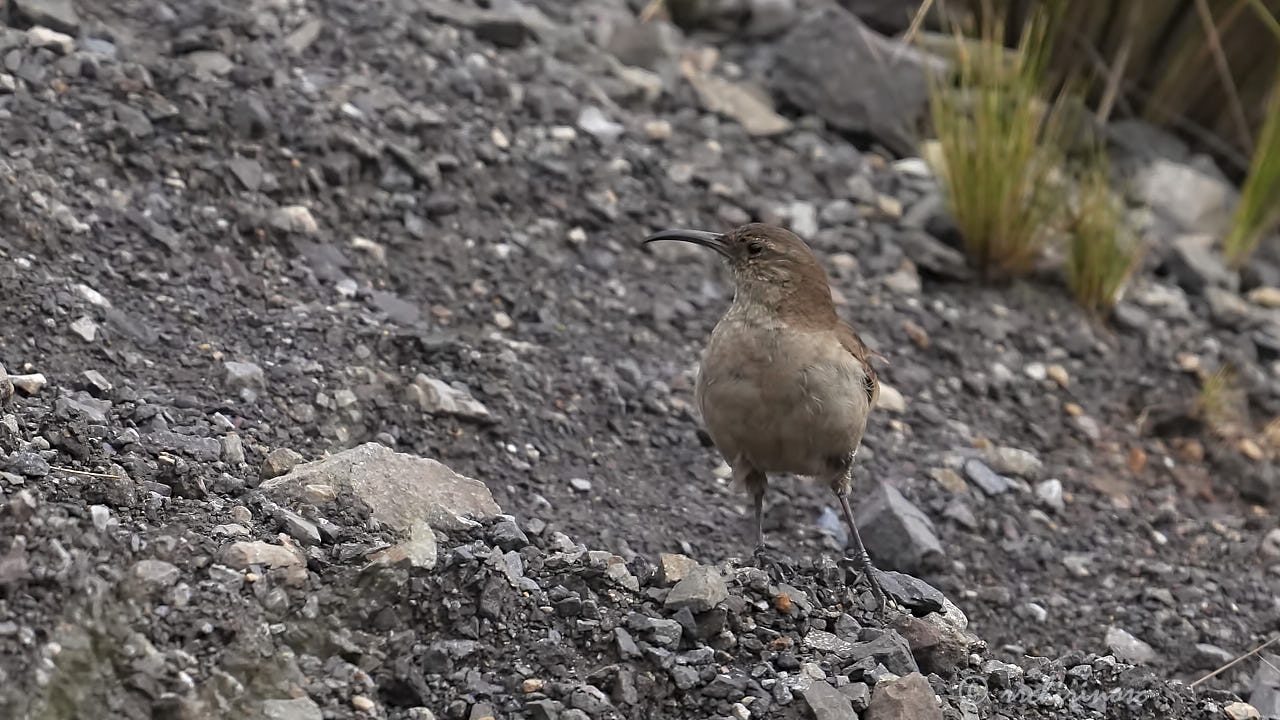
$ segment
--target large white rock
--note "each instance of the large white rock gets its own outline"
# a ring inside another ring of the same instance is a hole
[[[370,506],[374,519],[392,528],[404,531],[411,530],[415,522],[425,522],[432,527],[445,530],[459,528],[467,524],[460,516],[481,519],[496,515],[500,509],[486,486],[478,480],[460,475],[436,460],[396,452],[380,444],[370,442],[317,461],[298,465],[285,475],[264,481],[261,486],[263,491],[303,500],[308,487],[327,485],[341,490],[346,488]]]

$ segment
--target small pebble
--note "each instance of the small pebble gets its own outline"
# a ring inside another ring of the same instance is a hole
[[[1025,366],[1024,373],[1031,379],[1038,382],[1044,380],[1047,376],[1047,369],[1043,363],[1033,362]]]
[[[1062,388],[1068,388],[1070,380],[1067,370],[1061,365],[1055,364],[1049,366],[1046,370],[1047,376]]]
[[[672,128],[669,122],[665,120],[652,120],[644,122],[644,133],[652,140],[666,140],[672,138]]]
[[[103,505],[91,505],[90,511],[92,522],[96,530],[101,533],[106,531],[110,517],[110,512],[109,508]]]

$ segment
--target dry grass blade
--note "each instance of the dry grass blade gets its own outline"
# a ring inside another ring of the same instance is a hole
[[[1112,111],[1119,96],[1124,75],[1132,49],[1134,39],[1137,34],[1138,23],[1142,10],[1142,0],[1134,0],[1131,6],[1126,25],[1127,30],[1113,62],[1106,72],[1106,83],[1101,100],[1098,105],[1096,116],[1099,123],[1106,123]]]
[[[1030,269],[1041,250],[1045,233],[1056,213],[1054,176],[1060,159],[1058,107],[1044,100],[1042,90],[1049,50],[1047,13],[1038,9],[1024,30],[1020,43],[1010,54],[1002,44],[1003,30],[998,19],[985,17],[980,38],[967,42],[956,30],[954,83],[929,75],[931,115],[941,151],[946,203],[963,236],[966,253],[985,277],[1022,274]]]
[[[101,473],[86,471],[51,465],[50,468],[52,470],[81,476],[110,479],[121,479],[122,476],[115,474]]]
[[[902,48],[909,46],[916,39],[917,34],[933,4],[933,0],[924,0],[913,17],[907,29],[902,38],[901,42],[895,50],[892,59],[894,62],[898,59]]]
[[[1225,664],[1211,672],[1192,682],[1189,687],[1193,688],[1202,683],[1214,677],[1244,660],[1256,654],[1280,639],[1280,635],[1277,635]]]
[[[665,9],[665,0],[649,0],[639,15],[639,21],[643,23],[649,21],[655,17]]]
[[[1079,304],[1099,318],[1116,304],[1126,283],[1140,261],[1144,248],[1126,225],[1121,201],[1111,189],[1109,171],[1105,157],[1099,151],[1081,179],[1078,201],[1069,228],[1069,249],[1066,266],[1069,286]]]
[[[1203,24],[1209,46],[1227,98],[1231,116],[1244,148],[1249,152],[1252,148],[1252,141],[1243,106],[1238,95],[1225,52],[1222,46],[1219,32],[1206,0],[1195,0],[1195,6]]]

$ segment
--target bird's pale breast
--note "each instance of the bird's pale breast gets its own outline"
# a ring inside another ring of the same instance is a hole
[[[844,349],[832,332],[793,329],[772,318],[734,318],[732,313],[718,324],[704,353],[696,388],[697,402],[709,435],[728,463],[737,466],[744,462],[758,470],[820,476],[831,472],[832,460],[858,449],[869,410],[863,366]]]

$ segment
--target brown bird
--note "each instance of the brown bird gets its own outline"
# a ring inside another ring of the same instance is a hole
[[[837,316],[826,274],[808,245],[790,230],[753,222],[723,234],[696,230],[669,230],[649,235],[643,243],[664,240],[684,241],[710,248],[726,259],[735,279],[734,301],[714,329],[702,357],[695,390],[697,404],[711,440],[755,501],[756,563],[768,563],[763,532],[763,499],[770,473],[793,473],[827,483],[837,496],[854,543],[854,560],[883,610],[886,597],[859,534],[849,502],[852,466],[871,410],[880,395],[877,375],[869,360],[875,356],[850,325]]]

